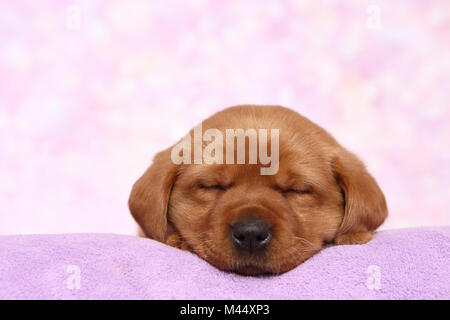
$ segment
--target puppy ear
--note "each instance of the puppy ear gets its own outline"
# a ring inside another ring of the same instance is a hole
[[[383,193],[375,180],[369,173],[362,162],[353,154],[345,150],[341,150],[332,162],[332,165],[336,180],[344,194],[345,204],[343,220],[334,240],[338,244],[360,244],[368,242],[372,237],[372,232],[382,224],[387,216],[387,204]]]
[[[146,236],[161,242],[166,241],[166,234],[168,230],[167,221],[167,214],[168,204],[172,188],[176,178],[178,166],[171,161],[170,152],[170,148],[159,153],[155,156],[152,164],[141,177],[137,180],[132,189],[129,200],[129,208],[134,218],[142,229]]]

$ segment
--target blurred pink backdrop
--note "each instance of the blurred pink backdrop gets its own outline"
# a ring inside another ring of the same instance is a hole
[[[132,184],[150,163],[151,156],[183,136],[191,126],[224,107],[237,104],[280,104],[293,108],[328,130],[343,144],[362,158],[385,192],[390,210],[390,216],[383,228],[392,228],[450,224],[450,112],[449,103],[450,81],[450,1],[201,1],[197,0],[183,1],[7,1],[0,3],[0,234],[37,233],[94,232],[134,234],[135,226],[127,208],[127,197]]]

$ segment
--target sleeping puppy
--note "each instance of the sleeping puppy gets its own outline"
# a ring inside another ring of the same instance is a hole
[[[292,110],[278,106],[250,106],[234,106],[216,114],[201,123],[201,130],[206,133],[200,137],[195,127],[180,143],[157,154],[152,164],[133,186],[129,201],[130,211],[146,236],[172,246],[191,251],[218,268],[243,274],[254,275],[269,273],[278,274],[292,269],[319,251],[325,243],[346,244],[363,244],[371,240],[373,231],[381,225],[387,216],[387,205],[383,194],[376,182],[359,159],[336,142],[334,138],[323,129]],[[257,137],[258,143],[257,151],[251,147]],[[230,129],[234,129],[235,135],[230,134]]]

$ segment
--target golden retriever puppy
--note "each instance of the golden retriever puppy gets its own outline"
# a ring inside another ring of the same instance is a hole
[[[178,144],[157,154],[152,164],[133,186],[129,201],[130,211],[146,236],[172,246],[191,251],[218,268],[243,274],[254,275],[269,273],[278,274],[292,269],[319,251],[325,243],[346,244],[363,244],[371,240],[373,231],[381,225],[387,216],[387,205],[383,194],[376,182],[359,159],[336,142],[334,138],[323,129],[292,110],[278,106],[258,106],[251,105],[232,107],[217,113],[201,123],[201,127],[196,127]]]

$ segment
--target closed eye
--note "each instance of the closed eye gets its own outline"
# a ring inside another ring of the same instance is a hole
[[[312,194],[312,189],[300,189],[290,188],[288,189],[279,189],[280,193],[284,196],[295,195],[299,195]]]
[[[212,191],[219,191],[221,192],[226,191],[227,188],[222,186],[218,184],[203,184],[201,183],[197,186],[201,189]]]

